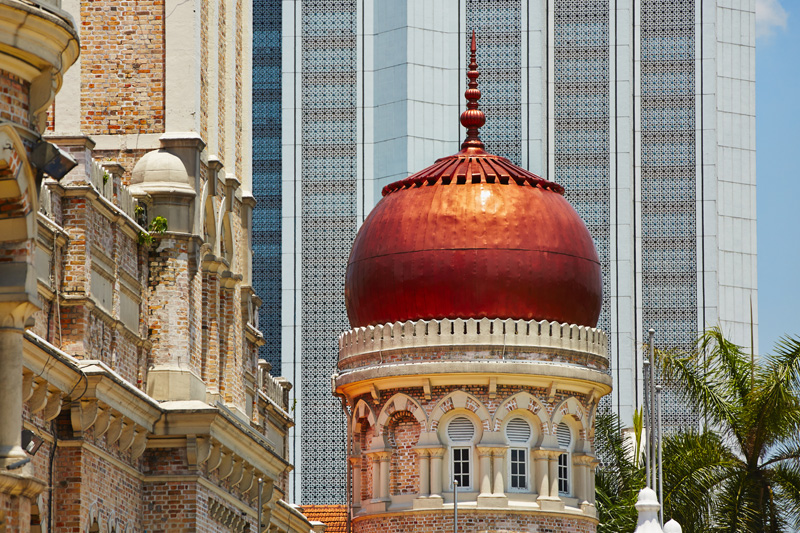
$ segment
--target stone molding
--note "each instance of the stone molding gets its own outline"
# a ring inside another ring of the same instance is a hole
[[[458,346],[481,347],[533,348],[549,350],[566,350],[595,355],[607,360],[607,335],[600,329],[557,322],[492,319],[485,318],[480,320],[471,319],[406,321],[373,326],[355,328],[341,334],[339,338],[339,357],[340,365],[347,359],[370,353],[426,347],[449,347]]]
[[[23,2],[15,0],[0,0],[0,65],[0,69],[8,71],[31,83],[29,110],[34,127],[40,132],[44,131],[46,124],[46,112],[61,86],[64,73],[77,59],[79,52],[78,35],[70,16],[51,4],[44,7],[43,2]]]
[[[572,364],[543,361],[487,360],[478,361],[460,360],[419,361],[396,364],[376,364],[334,374],[333,379],[336,392],[354,398],[366,393],[388,389],[422,387],[428,379],[434,386],[453,385],[463,385],[465,375],[469,375],[472,383],[489,383],[490,376],[497,377],[498,384],[513,383],[526,386],[545,387],[555,390],[566,390],[583,394],[594,394],[598,399],[611,391],[612,377],[604,372]]]
[[[159,403],[127,381],[100,361],[76,359],[27,330],[25,337],[22,384],[23,401],[27,402],[31,413],[42,412],[44,420],[53,420],[63,409],[68,409],[73,432],[79,438],[92,427],[95,437],[106,435],[106,443],[118,443],[121,451],[130,451],[132,464],[136,462],[148,448],[186,447],[188,461],[195,466],[205,463],[209,471],[219,470],[219,478],[226,480],[227,486],[236,486],[250,505],[257,499],[257,478],[264,477],[266,482],[291,470],[292,466],[271,449],[266,438],[221,406],[213,406],[197,401]],[[142,475],[133,467],[138,477]]]

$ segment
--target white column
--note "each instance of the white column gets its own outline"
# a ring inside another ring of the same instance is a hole
[[[547,453],[542,450],[535,450],[532,454],[535,464],[535,481],[534,486],[538,491],[538,498],[546,498],[550,496],[549,471],[549,459]]]
[[[389,470],[390,452],[382,452],[379,454],[380,460],[380,499],[384,500],[389,498]]]
[[[23,329],[0,327],[0,367],[2,371],[0,375],[0,467],[25,459],[26,455],[21,446],[22,416],[22,378],[23,372],[22,363]]]
[[[378,499],[380,492],[380,458],[378,454],[371,454],[372,464],[372,499]]]
[[[554,499],[559,499],[558,471],[558,461],[559,453],[551,453],[549,459],[548,458],[550,487],[549,492],[550,497]]]
[[[441,498],[442,488],[442,458],[444,451],[443,449],[433,449],[430,451],[431,461],[431,492],[430,497],[437,497]]]
[[[587,467],[587,501],[593,505],[595,504],[596,500],[596,495],[595,478],[596,468],[599,463],[597,459],[593,457],[591,463]]]
[[[480,490],[480,496],[488,496],[492,494],[491,471],[491,448],[478,448],[479,460]]]
[[[582,462],[575,462],[573,468],[574,468],[573,483],[574,487],[573,494],[578,500],[579,504],[587,503],[587,499],[588,466]]]
[[[350,464],[352,480],[352,507],[356,508],[361,506],[361,456],[352,456],[350,459]]]
[[[504,496],[504,474],[503,461],[505,453],[505,449],[495,449],[492,453],[493,459],[494,479],[493,496]]]
[[[0,337],[0,405],[0,469],[26,459],[27,455],[21,447],[22,418],[23,412],[22,388],[23,374],[23,337],[25,320],[36,309],[27,302],[9,302],[0,304]],[[17,474],[24,470],[15,470]]]
[[[419,459],[419,488],[418,497],[426,497],[429,495],[430,487],[430,459],[428,449],[418,449],[417,451]]]

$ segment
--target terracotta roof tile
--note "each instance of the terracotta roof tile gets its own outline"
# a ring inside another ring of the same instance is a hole
[[[326,533],[346,533],[346,505],[304,505],[300,507],[301,512],[307,517],[309,521],[317,521],[322,522],[327,525]]]

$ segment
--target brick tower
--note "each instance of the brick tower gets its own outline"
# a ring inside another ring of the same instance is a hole
[[[355,240],[347,267],[346,302],[352,329],[341,335],[338,371],[333,380],[334,391],[348,409],[349,517],[355,533],[453,531],[454,497],[458,498],[458,531],[538,531],[595,532],[597,522],[594,504],[594,417],[599,399],[611,391],[605,334],[596,328],[601,302],[600,264],[591,237],[579,216],[563,197],[563,188],[485,151],[478,132],[486,120],[478,105],[476,49],[473,35],[466,110],[460,119],[468,134],[459,152],[383,190],[383,197],[364,223]]]

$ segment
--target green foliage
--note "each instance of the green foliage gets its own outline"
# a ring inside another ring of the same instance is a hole
[[[146,226],[147,215],[145,207],[137,203],[134,209],[134,214],[136,222],[142,227]]]
[[[701,416],[706,425],[700,430],[689,429],[664,438],[663,455],[665,521],[673,518],[681,524],[684,533],[779,533],[796,531],[800,524],[800,401],[798,394],[800,383],[800,338],[785,338],[776,346],[775,354],[755,361],[739,347],[726,340],[719,329],[712,329],[701,336],[694,349],[687,353],[660,352],[661,376],[675,384],[683,400]],[[640,489],[645,485],[644,465],[639,459],[641,454],[642,414],[639,410],[634,417],[634,444],[626,443],[619,420],[613,415],[597,413],[595,450],[603,462],[596,474],[596,501],[600,521],[598,533],[633,533],[638,515],[634,507]]]
[[[682,525],[684,533],[707,532],[789,532],[800,526],[800,400],[797,393],[800,382],[800,339],[783,339],[776,348],[776,354],[756,362],[738,346],[726,340],[720,330],[715,328],[702,335],[693,351],[686,353],[660,352],[663,377],[681,384],[678,389],[683,398],[703,419],[706,425],[700,432],[686,432],[666,439],[664,453],[665,490],[664,494],[665,516],[672,516]]]
[[[148,227],[148,231],[152,233],[157,233],[161,234],[165,233],[168,229],[168,222],[165,217],[157,216],[150,223]]]
[[[636,466],[641,466],[643,459],[643,454],[642,441],[644,425],[644,414],[643,407],[638,408],[640,409],[635,410],[633,418],[633,423],[635,442],[635,446],[634,461]]]
[[[622,424],[617,416],[608,412],[598,412],[596,417],[595,440],[597,456],[602,459],[602,463],[596,474],[596,505],[600,522],[597,529],[598,533],[633,533],[636,527],[638,515],[634,506],[637,500],[639,491],[645,486],[645,471],[638,457],[631,448],[631,442],[625,440]],[[634,435],[636,442],[641,442],[641,426],[639,426],[638,435]]]
[[[103,184],[105,185],[108,181],[110,177],[109,173],[108,172],[104,172],[103,175]]]
[[[153,234],[164,234],[168,229],[168,222],[165,217],[157,216],[150,223],[147,228],[147,231],[140,231],[138,235],[138,241],[140,245],[144,245],[151,246],[153,242]],[[137,210],[140,209],[137,205]]]

